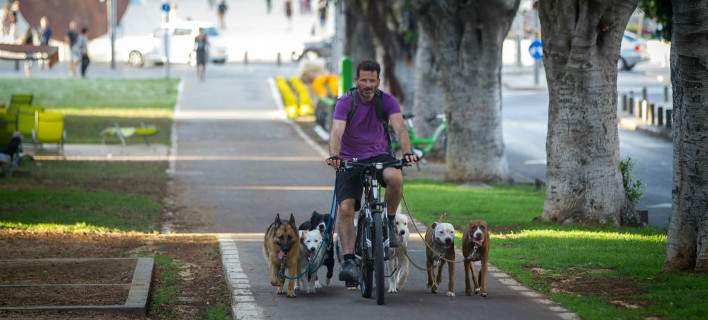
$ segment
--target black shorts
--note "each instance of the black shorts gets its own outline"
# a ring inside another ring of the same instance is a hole
[[[335,184],[336,192],[337,204],[340,204],[343,200],[350,199],[355,199],[355,212],[361,209],[361,200],[363,192],[363,183],[362,176],[364,168],[354,168],[349,170],[337,172]],[[388,154],[384,154],[358,161],[365,163],[386,162],[395,161],[395,158]],[[383,170],[377,170],[376,178],[381,186],[386,187],[383,175]]]

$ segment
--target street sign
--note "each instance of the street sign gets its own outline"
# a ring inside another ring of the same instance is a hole
[[[528,49],[530,54],[533,59],[537,61],[542,59],[543,55],[543,44],[541,40],[539,39],[534,39]]]
[[[167,2],[163,2],[161,5],[161,11],[165,13],[169,13],[170,9],[170,4]]]

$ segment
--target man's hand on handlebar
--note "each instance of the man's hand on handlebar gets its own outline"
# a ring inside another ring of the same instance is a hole
[[[413,153],[405,153],[403,156],[402,160],[406,163],[415,163],[419,161],[419,159],[417,155]]]
[[[331,156],[325,160],[326,164],[335,168],[336,169],[340,168],[342,161],[340,157],[338,156]]]

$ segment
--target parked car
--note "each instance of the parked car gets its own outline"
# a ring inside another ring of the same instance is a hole
[[[169,36],[169,56],[170,63],[188,63],[194,65],[196,64],[196,54],[194,48],[194,39],[199,33],[199,28],[204,28],[210,43],[210,48],[208,52],[209,60],[214,63],[224,63],[228,60],[227,48],[220,43],[221,38],[217,26],[211,23],[192,21],[181,21],[164,25],[152,32],[152,45],[150,49],[146,50],[137,48],[130,50],[128,58],[129,64],[136,67],[141,67],[144,65],[162,64],[166,62],[165,55],[165,31]]]
[[[303,44],[301,51],[297,52],[293,52],[292,56],[292,60],[298,62],[303,59],[307,59],[322,58],[327,59],[331,58],[332,52],[332,45],[333,39],[329,38],[323,40],[307,42]]]
[[[648,54],[645,40],[638,37],[633,32],[625,31],[622,39],[620,57],[618,60],[618,69],[628,71],[632,69],[640,62],[648,60]]]

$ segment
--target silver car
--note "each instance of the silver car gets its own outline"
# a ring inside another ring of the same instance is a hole
[[[628,71],[632,69],[640,62],[648,60],[648,54],[645,40],[640,38],[635,34],[629,31],[625,31],[622,39],[620,57],[618,60],[618,69]]]

